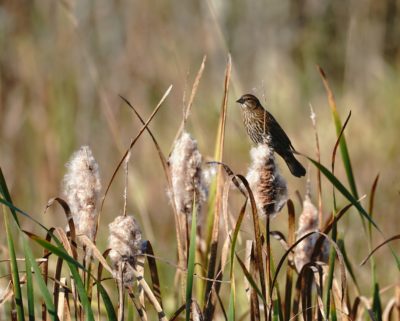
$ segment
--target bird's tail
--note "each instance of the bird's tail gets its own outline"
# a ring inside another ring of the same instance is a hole
[[[306,172],[305,168],[302,165],[294,156],[292,153],[287,153],[283,155],[283,157],[289,169],[294,176],[299,177],[305,176]]]

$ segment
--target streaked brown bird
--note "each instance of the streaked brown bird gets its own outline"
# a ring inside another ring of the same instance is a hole
[[[267,144],[275,150],[285,161],[289,169],[294,176],[299,177],[306,175],[306,169],[297,161],[293,154],[295,150],[290,140],[284,131],[272,115],[263,107],[258,99],[254,95],[246,94],[236,101],[241,105],[243,121],[246,128],[247,132],[251,139],[256,145],[261,144]]]

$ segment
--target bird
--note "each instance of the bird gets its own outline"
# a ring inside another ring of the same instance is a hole
[[[297,177],[301,177],[306,174],[306,170],[299,161],[295,158],[293,153],[296,152],[289,138],[276,120],[261,104],[258,98],[251,94],[245,94],[235,101],[241,105],[241,113],[246,130],[252,141],[257,145],[262,144],[266,144],[269,146],[284,159],[291,173]]]

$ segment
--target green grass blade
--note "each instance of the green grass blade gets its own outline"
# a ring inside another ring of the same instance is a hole
[[[380,297],[379,284],[377,283],[375,283],[373,289],[373,295],[372,310],[377,321],[382,321],[382,305]]]
[[[374,221],[372,217],[367,213],[357,200],[335,176],[324,166],[310,157],[306,156],[308,160],[312,162],[335,187],[336,189],[340,191],[342,195],[346,197],[357,209],[362,216],[366,218],[371,225],[375,227],[377,231],[378,231],[383,235],[381,230]],[[400,260],[399,256],[398,256],[391,247],[392,254],[395,259],[398,268],[400,271]]]
[[[68,254],[62,246],[63,245],[59,244],[56,246],[34,234],[27,231],[23,231],[28,237],[36,242],[44,248],[48,250],[57,256],[61,257],[63,259],[68,263],[72,264],[76,267],[80,268],[83,270],[85,270],[84,266]],[[59,242],[58,239],[54,238],[55,242]]]
[[[189,255],[188,262],[188,267],[186,285],[187,283],[186,290],[186,321],[190,321],[190,310],[192,298],[193,283],[194,271],[195,262],[196,246],[196,231],[197,227],[196,216],[197,207],[194,199],[194,203],[192,215],[192,219],[190,239]]]
[[[64,259],[67,263],[73,278],[79,295],[80,301],[85,312],[85,319],[89,321],[94,321],[94,317],[90,302],[81,277],[78,272],[78,268],[85,270],[82,264],[75,260],[67,253],[58,239],[54,237],[54,241],[56,242],[57,246],[56,246],[37,236],[29,232],[24,231],[29,237],[40,245],[45,248],[51,252],[55,255],[60,257]]]
[[[11,197],[9,193],[7,185],[1,168],[0,166],[0,193],[4,198],[6,200],[10,203],[12,203]],[[20,226],[20,225],[16,212],[13,208],[9,207],[14,219],[18,226]]]
[[[48,230],[45,226],[35,219],[25,212],[14,206],[11,201],[6,199],[0,198],[0,203],[1,203],[7,206],[10,210],[12,212],[20,213],[21,214],[38,225],[45,230],[48,231]],[[16,220],[17,224],[19,223]]]
[[[30,261],[27,257],[26,249],[24,247],[25,256],[25,260],[26,280],[27,302],[28,306],[28,315],[29,321],[34,321],[35,319],[35,312],[34,305],[35,307],[34,296],[34,291],[32,277],[32,271]]]
[[[340,140],[340,148],[342,159],[344,166],[346,174],[353,196],[357,199],[359,198],[355,181],[352,168],[351,162],[347,146],[346,140],[343,134]],[[339,136],[341,132],[342,128],[342,123],[339,114],[338,115],[335,99],[327,78],[322,68],[318,66],[319,71],[321,75],[325,88],[327,92],[329,105],[330,105],[336,130],[337,135]]]
[[[336,189],[354,205],[364,218],[365,217],[380,233],[381,231],[377,225],[370,216],[360,204],[358,201],[347,189],[327,168],[320,163],[309,157],[307,157],[308,160],[313,163],[330,182],[334,185]]]
[[[243,271],[246,278],[252,287],[257,293],[260,298],[261,298],[262,302],[266,305],[266,300],[262,292],[259,287],[258,287],[256,282],[249,272],[246,268],[244,263],[241,260],[237,254],[236,253],[236,258],[238,261]]]
[[[355,198],[358,198],[358,193],[354,176],[352,168],[352,166],[349,154],[346,141],[345,136],[343,135],[340,140],[340,149],[343,163],[347,177],[352,193]],[[342,124],[338,113],[335,111],[334,113],[333,111],[333,116],[337,134],[338,136],[340,132],[342,127]]]
[[[333,321],[337,321],[337,316],[336,312],[337,312],[334,300],[332,300],[331,309],[330,307],[330,312],[331,320]],[[329,294],[332,295],[332,293]]]
[[[42,296],[46,306],[47,310],[50,315],[51,319],[55,321],[59,320],[57,315],[57,311],[52,300],[52,297],[50,293],[42,276],[40,269],[30,248],[27,240],[24,236],[23,243],[26,260],[27,260],[33,269],[36,282],[38,284],[40,292]]]
[[[101,285],[100,281],[97,281],[96,284],[97,286],[104,303],[105,308],[107,313],[108,319],[108,321],[117,321],[117,316],[114,308],[110,298],[104,287]],[[129,318],[130,313],[128,311],[128,320],[132,320],[134,318]]]
[[[343,255],[344,261],[346,268],[350,275],[354,283],[358,293],[360,293],[360,288],[354,272],[352,266],[352,265],[347,255],[347,254],[344,241],[343,239],[338,239],[337,243]]]
[[[331,311],[332,305],[334,302],[331,303],[331,294],[334,276],[335,261],[336,257],[336,252],[335,247],[331,246],[329,254],[329,266],[328,275],[325,287],[325,293],[326,291],[325,298],[324,306],[325,308],[325,313],[329,320],[329,315],[330,315],[329,311]],[[336,234],[335,230],[336,230],[335,224],[334,226],[333,233]],[[332,320],[334,320],[334,318],[331,314]]]
[[[234,321],[235,319],[235,284],[233,280],[231,280],[231,289],[229,299],[228,317],[228,321]]]
[[[72,263],[67,261],[70,270],[74,280],[79,296],[81,304],[85,312],[85,320],[90,321],[95,321],[92,308],[91,309],[91,304],[88,297],[82,280],[77,269],[75,264]]]
[[[280,316],[281,316],[282,309],[281,311],[279,300],[274,300],[273,303],[273,313],[272,320],[274,321],[278,321]]]
[[[22,294],[20,281],[19,276],[19,272],[16,257],[14,242],[13,238],[10,224],[8,216],[8,213],[4,212],[4,223],[6,231],[8,247],[10,259],[11,273],[12,282],[13,286],[17,316],[17,321],[24,321],[24,312]]]

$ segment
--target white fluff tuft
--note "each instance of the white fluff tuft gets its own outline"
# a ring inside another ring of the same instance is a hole
[[[67,169],[67,173],[64,177],[64,193],[71,210],[72,215],[78,236],[80,233],[87,236],[92,240],[93,240],[95,233],[97,221],[97,212],[96,207],[100,192],[101,186],[99,171],[99,167],[92,153],[91,149],[87,146],[82,146],[79,150],[74,153],[66,165]]]
[[[142,254],[141,248],[142,240],[142,235],[139,227],[133,216],[117,216],[113,222],[109,224],[109,245],[110,251],[109,256],[112,262],[114,273],[114,277],[118,279],[119,273],[119,266],[123,265],[123,281],[126,285],[134,281],[133,269],[137,263],[138,256]]]
[[[199,213],[202,205],[206,200],[208,191],[207,189],[202,172],[202,156],[198,149],[197,142],[185,131],[175,143],[174,147],[169,159],[169,163],[171,172],[172,184],[172,191],[169,191],[169,196],[172,202],[174,202],[177,212],[191,217],[193,206],[193,198],[195,193],[196,199],[196,204],[198,204],[198,211]]]

